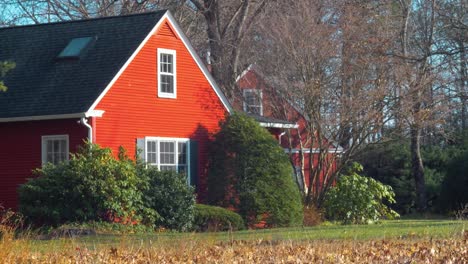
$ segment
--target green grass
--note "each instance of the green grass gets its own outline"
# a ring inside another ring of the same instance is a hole
[[[384,221],[380,224],[366,225],[349,225],[329,224],[312,227],[282,228],[258,230],[249,230],[233,232],[201,233],[183,233],[167,232],[147,234],[129,234],[123,235],[107,234],[69,239],[43,240],[31,240],[31,248],[40,251],[55,250],[64,246],[68,246],[72,245],[77,247],[96,248],[104,246],[135,245],[174,244],[187,243],[188,241],[192,243],[217,243],[222,241],[243,240],[329,240],[370,240],[393,239],[413,239],[448,238],[460,236],[464,230],[468,227],[468,221],[440,220],[406,220],[400,220]]]

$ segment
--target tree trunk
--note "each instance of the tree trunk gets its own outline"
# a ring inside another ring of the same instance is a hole
[[[417,210],[420,212],[426,211],[426,189],[425,184],[424,169],[420,149],[421,129],[418,124],[414,124],[411,128],[411,146],[410,146],[412,166],[412,174],[415,181],[415,187],[417,196],[416,201]]]
[[[467,115],[466,117],[467,106],[468,94],[466,85],[467,79],[467,75],[466,77],[467,72],[466,59],[466,52],[463,41],[459,40],[458,43],[457,43],[460,49],[460,72],[459,89],[461,104],[461,131],[465,131],[467,127]]]

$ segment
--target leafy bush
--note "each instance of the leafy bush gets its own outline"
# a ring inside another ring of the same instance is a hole
[[[330,219],[341,221],[346,224],[352,223],[355,224],[363,224],[377,221],[383,218],[391,219],[399,216],[397,213],[386,206],[384,202],[395,203],[393,191],[391,187],[383,184],[371,178],[360,176],[358,173],[362,171],[362,167],[359,163],[354,163],[347,174],[342,176],[334,187],[328,192],[325,203],[327,215]]]
[[[120,159],[115,159],[109,148],[101,148],[97,145],[88,143],[75,154],[71,154],[71,159],[67,162],[56,165],[49,164],[40,169],[34,171],[35,178],[31,179],[19,188],[19,208],[24,215],[37,224],[45,224],[56,225],[67,222],[105,221],[127,223],[134,223],[138,222],[151,223],[155,221],[157,214],[154,210],[145,207],[141,190],[142,180],[137,174],[137,170],[134,162],[127,158],[123,150],[119,154]]]
[[[210,204],[226,207],[236,208],[245,221],[250,225],[254,225],[261,221],[265,221],[267,226],[285,226],[300,225],[302,221],[302,206],[300,194],[292,179],[292,168],[285,153],[267,130],[263,128],[253,119],[243,114],[235,113],[220,124],[221,130],[215,135],[210,160],[211,165],[208,178],[208,198]]]
[[[185,175],[170,171],[163,171],[161,172],[154,168],[149,168],[141,172],[148,179],[149,187],[145,193],[145,197],[147,206],[158,212],[160,217],[156,220],[156,225],[171,229],[183,231],[190,229],[194,218],[194,211],[195,199],[194,188],[188,185]]]
[[[236,213],[221,207],[205,205],[201,204],[195,204],[195,211],[194,230],[199,231],[215,231],[236,230],[240,230],[245,228],[243,219],[240,215]]]

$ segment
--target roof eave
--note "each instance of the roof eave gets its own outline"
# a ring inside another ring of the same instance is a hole
[[[82,118],[97,117],[101,117],[104,113],[104,111],[100,110],[92,110],[92,111],[77,113],[68,114],[52,115],[30,116],[14,117],[4,118],[0,118],[0,123],[13,122],[35,121],[48,120],[65,119]]]
[[[281,128],[288,129],[297,128],[299,127],[298,124],[287,124],[271,122],[259,122],[260,126],[268,128]]]

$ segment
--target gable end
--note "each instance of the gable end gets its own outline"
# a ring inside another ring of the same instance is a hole
[[[194,60],[213,89],[228,113],[232,113],[233,109],[231,105],[225,96],[220,88],[216,83],[214,79],[211,75],[209,71],[201,59],[198,55],[188,39],[183,33],[182,29],[178,25],[174,18],[168,10],[166,12],[150,32],[141,43],[124,65],[113,78],[100,95],[94,102],[91,106],[88,111],[94,111],[96,107],[111,88],[145,45],[153,35],[157,33],[160,28],[166,23],[172,31],[176,38],[181,39],[185,47],[189,52],[191,56]]]

